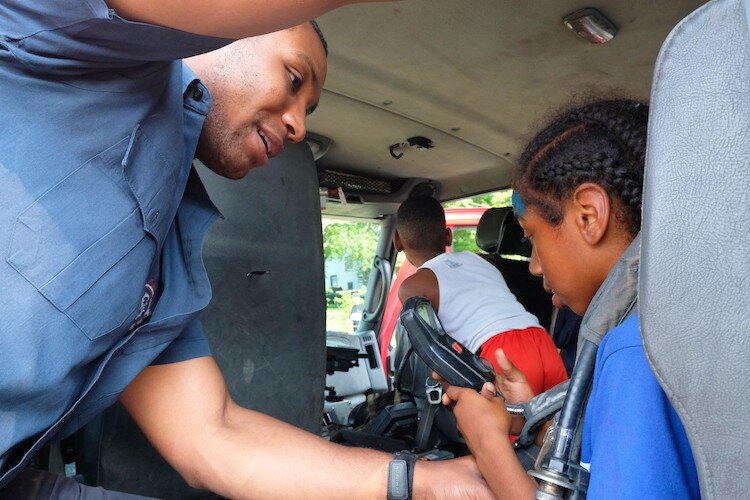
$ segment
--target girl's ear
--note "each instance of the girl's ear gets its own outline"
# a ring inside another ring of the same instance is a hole
[[[591,245],[595,245],[599,243],[606,233],[609,224],[611,209],[611,201],[608,192],[596,183],[584,183],[577,187],[573,194],[572,204],[572,208],[575,212],[576,217],[575,222],[582,236],[587,243]]]
[[[450,228],[446,228],[445,241],[445,246],[449,248],[452,244],[453,240],[453,236],[452,231]]]

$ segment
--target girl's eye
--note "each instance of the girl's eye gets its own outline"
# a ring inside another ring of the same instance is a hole
[[[289,72],[289,74],[291,85],[292,93],[296,93],[301,87],[303,83],[302,79],[292,72]]]

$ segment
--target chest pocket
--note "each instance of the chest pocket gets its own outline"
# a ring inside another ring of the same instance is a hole
[[[141,207],[123,171],[123,166],[136,136],[134,132],[79,167],[52,187],[18,215],[14,225],[7,261],[59,310],[75,323],[86,336],[93,340],[119,328],[127,327],[137,313],[149,269],[157,247],[154,239],[147,237]],[[160,168],[152,163],[152,169]]]

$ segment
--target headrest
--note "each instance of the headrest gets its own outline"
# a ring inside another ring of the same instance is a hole
[[[686,427],[698,471],[702,498],[743,498],[750,489],[746,423],[750,410],[750,300],[750,34],[748,30],[750,0],[715,0],[698,9],[674,29],[662,47],[656,66],[651,98],[644,195],[639,303],[644,346],[650,365]]]
[[[483,250],[491,254],[531,256],[531,247],[530,243],[523,241],[523,231],[516,220],[511,206],[500,208],[491,208],[484,212],[478,224],[476,234],[476,244]]]

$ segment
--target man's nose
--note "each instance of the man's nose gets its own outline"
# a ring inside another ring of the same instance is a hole
[[[302,141],[306,134],[306,129],[305,120],[306,116],[305,112],[295,108],[290,109],[282,115],[282,120],[287,129],[287,134],[286,138],[289,142],[294,143]]]

